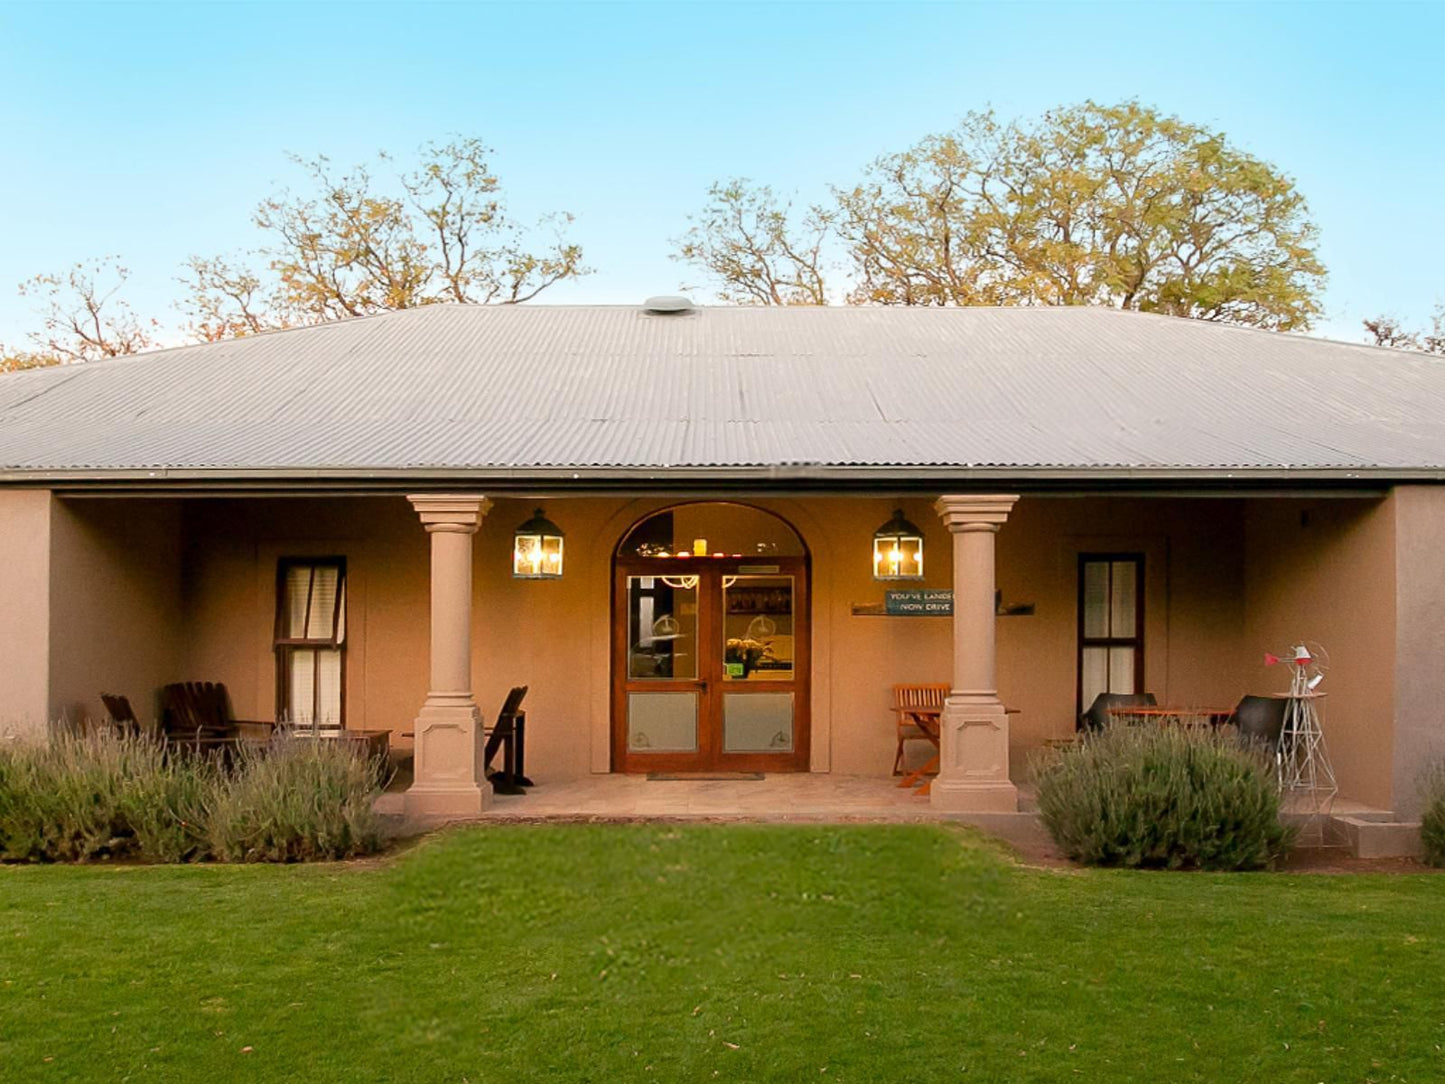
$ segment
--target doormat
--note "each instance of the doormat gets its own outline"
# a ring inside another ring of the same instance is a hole
[[[648,781],[760,781],[764,779],[764,774],[760,772],[723,772],[650,772],[647,776]]]

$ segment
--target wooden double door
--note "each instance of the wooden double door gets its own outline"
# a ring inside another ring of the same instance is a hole
[[[809,596],[806,558],[776,557],[755,560],[712,557],[618,559],[615,572],[613,612],[612,764],[620,772],[804,771],[809,766]]]

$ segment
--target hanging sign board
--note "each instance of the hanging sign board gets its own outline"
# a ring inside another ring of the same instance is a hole
[[[948,589],[914,589],[885,591],[885,614],[895,616],[950,616],[953,612],[953,591]]]

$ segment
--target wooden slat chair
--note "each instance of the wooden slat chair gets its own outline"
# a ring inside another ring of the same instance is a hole
[[[263,739],[268,737],[275,724],[269,721],[235,719],[232,713],[229,695],[224,684],[208,682],[184,682],[165,685],[162,690],[162,729],[167,742],[188,744],[198,749],[222,747],[245,738]]]
[[[107,713],[107,723],[112,732],[118,734],[140,734],[142,729],[139,722],[136,718],[128,698],[123,695],[101,693],[100,698]]]
[[[533,783],[524,775],[525,712],[520,709],[528,690],[528,685],[511,688],[493,727],[487,729],[487,740],[484,753],[484,769],[495,793],[506,794],[520,794]],[[502,768],[497,771],[489,771],[489,764],[500,748],[503,755]]]
[[[925,708],[942,708],[950,690],[949,684],[896,684],[892,686],[892,705],[897,733],[897,746],[892,775],[901,775],[906,741],[928,741],[927,737],[910,718],[908,713],[910,709]]]

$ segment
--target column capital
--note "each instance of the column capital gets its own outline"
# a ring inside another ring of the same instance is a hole
[[[421,494],[406,497],[419,516],[423,525],[428,532],[475,533],[492,505],[490,500],[480,494]]]
[[[1019,495],[987,494],[974,495],[945,495],[938,498],[934,505],[935,510],[950,532],[957,533],[975,531],[997,532],[1007,518]]]

